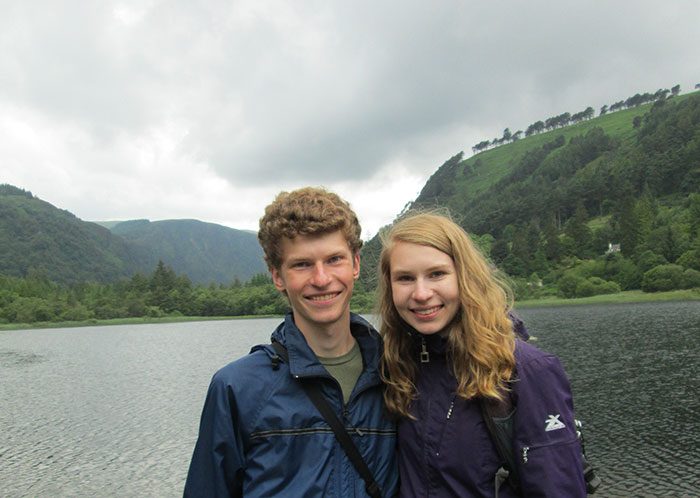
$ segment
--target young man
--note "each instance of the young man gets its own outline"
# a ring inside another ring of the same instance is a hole
[[[201,418],[200,430],[185,487],[185,496],[304,497],[366,497],[365,484],[322,416],[301,387],[301,382],[320,382],[323,395],[347,430],[385,496],[394,496],[398,479],[395,456],[395,426],[386,417],[378,368],[382,345],[377,332],[363,319],[350,313],[349,304],[354,284],[359,274],[360,227],[356,216],[347,203],[334,194],[319,188],[304,188],[288,193],[283,191],[265,210],[258,235],[274,284],[288,299],[292,310],[272,334],[272,340],[284,345],[288,352],[288,361],[281,361],[274,348],[268,345],[255,346],[249,355],[231,363],[216,373],[211,382]]]

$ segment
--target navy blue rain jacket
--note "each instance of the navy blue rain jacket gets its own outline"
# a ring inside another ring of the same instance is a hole
[[[485,423],[478,400],[465,400],[455,396],[456,380],[449,367],[445,339],[435,336],[424,336],[430,356],[429,363],[418,363],[419,370],[416,384],[418,396],[409,409],[417,420],[402,419],[399,424],[399,464],[401,480],[400,497],[494,497],[494,475],[502,463]],[[573,404],[569,382],[558,359],[522,341],[516,340],[516,380],[512,384],[511,396],[515,409],[513,448],[521,481],[522,497],[586,497],[585,484],[581,469],[581,450],[574,423]],[[501,498],[518,496],[505,482],[498,493]]]
[[[395,425],[386,417],[378,366],[382,345],[378,333],[361,317],[351,314],[351,330],[361,349],[364,368],[346,405],[339,385],[319,362],[294,322],[290,313],[272,335],[273,339],[285,345],[289,354],[289,364],[282,362],[277,370],[273,369],[271,360],[276,354],[269,345],[255,346],[250,354],[225,366],[214,375],[210,385],[201,418],[199,435],[191,462],[184,493],[185,497],[366,497],[365,484],[337,442],[332,431],[298,384],[296,377],[316,377],[322,380],[323,393],[348,430],[385,496],[395,496],[398,484]]]

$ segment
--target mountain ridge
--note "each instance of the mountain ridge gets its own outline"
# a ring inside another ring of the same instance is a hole
[[[131,276],[136,273],[150,273],[160,260],[196,283],[230,283],[235,280],[245,281],[266,269],[255,233],[197,220],[168,220],[153,222],[146,220],[129,220],[111,224],[111,229],[99,223],[82,220],[73,214],[36,197],[29,191],[4,183],[0,188],[0,238],[4,246],[0,259],[0,274],[18,277],[41,275],[59,283],[69,284],[87,281],[106,283]]]

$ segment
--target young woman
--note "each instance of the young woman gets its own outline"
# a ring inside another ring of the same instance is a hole
[[[399,418],[398,430],[401,497],[502,497],[517,496],[586,497],[585,484],[581,469],[581,449],[576,433],[569,382],[558,359],[517,338],[510,309],[512,304],[507,287],[499,281],[493,269],[461,228],[443,215],[419,214],[402,219],[385,235],[380,264],[380,309],[385,347],[382,369],[386,385],[385,398],[388,409]],[[482,414],[482,403],[513,407],[513,412],[502,414],[513,427],[512,446],[520,489],[515,491],[508,482],[497,485],[496,473],[503,464]]]

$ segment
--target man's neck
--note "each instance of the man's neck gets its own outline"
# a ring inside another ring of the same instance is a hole
[[[327,327],[312,326],[294,321],[304,336],[308,344],[316,356],[327,358],[332,358],[344,355],[350,351],[355,344],[355,340],[350,331],[350,324],[349,319],[339,323],[331,324]]]

